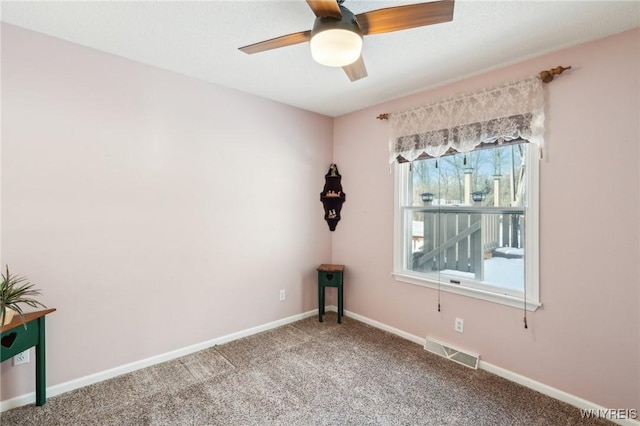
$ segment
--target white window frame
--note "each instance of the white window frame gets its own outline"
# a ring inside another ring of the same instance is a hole
[[[397,281],[416,285],[522,309],[526,306],[527,311],[535,311],[538,307],[542,306],[539,295],[539,157],[537,153],[537,146],[526,142],[527,155],[526,160],[526,174],[527,184],[526,197],[524,201],[525,231],[525,288],[526,302],[523,297],[502,293],[497,287],[495,292],[490,291],[491,286],[481,285],[474,281],[466,282],[462,280],[461,284],[453,284],[449,282],[450,276],[439,274],[437,278],[425,277],[425,274],[407,269],[407,256],[411,254],[405,252],[404,235],[407,231],[403,219],[403,206],[408,206],[412,191],[410,163],[394,163],[394,250],[393,275]]]

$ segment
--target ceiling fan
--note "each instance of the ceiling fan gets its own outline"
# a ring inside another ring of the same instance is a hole
[[[312,55],[315,60],[324,65],[342,68],[352,82],[367,76],[367,71],[361,55],[363,36],[385,33],[446,22],[453,20],[454,0],[445,0],[379,9],[354,15],[351,11],[342,5],[345,0],[305,0],[316,16],[313,29],[279,37],[238,48],[243,52],[252,54],[309,41]]]

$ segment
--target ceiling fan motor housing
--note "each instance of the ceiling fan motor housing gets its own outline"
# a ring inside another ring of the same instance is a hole
[[[312,30],[310,43],[313,58],[320,63],[329,66],[338,66],[342,67],[354,62],[359,58],[362,46],[362,32],[353,13],[343,6],[339,6],[342,15],[340,18],[328,17],[317,17]]]

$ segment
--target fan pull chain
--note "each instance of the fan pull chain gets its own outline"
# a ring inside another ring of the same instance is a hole
[[[464,154],[463,159],[463,165],[467,165],[467,159],[466,154]]]
[[[436,159],[435,163],[435,167],[437,170],[438,166],[438,159]]]

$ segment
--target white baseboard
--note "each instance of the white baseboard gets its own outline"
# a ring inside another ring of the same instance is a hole
[[[411,334],[385,324],[360,315],[355,313],[344,310],[345,316],[353,318],[359,321],[377,328],[391,333],[410,341],[418,344],[424,347],[425,339]],[[331,310],[336,311],[335,307],[331,306]]]
[[[169,352],[87,376],[47,388],[47,396],[54,396],[140,369],[194,353],[215,346],[265,331],[319,314],[318,309],[310,311],[265,324]],[[592,410],[603,413],[607,411],[604,407],[579,397],[560,390],[485,361],[480,360],[479,368],[581,409]],[[425,339],[361,315],[345,310],[345,316],[350,317],[364,323],[396,335],[420,345],[424,347]],[[0,412],[35,402],[35,391],[4,401],[0,401]],[[610,419],[613,423],[625,426],[640,426],[640,421],[629,419]],[[336,312],[338,307],[329,304],[325,310]]]
[[[479,368],[534,390],[558,400],[574,406],[580,409],[589,410],[593,410],[597,412],[604,413],[609,411],[604,407],[579,397],[560,390],[527,377],[484,361],[480,360],[479,364]],[[640,426],[640,421],[631,419],[623,419],[607,418],[611,421],[617,424],[628,426]]]
[[[279,320],[227,335],[155,356],[120,366],[46,388],[46,397],[51,397],[131,372],[187,355],[215,346],[265,331],[303,319],[317,315],[318,309],[295,315]],[[35,402],[35,391],[0,402],[0,412],[33,403]]]

